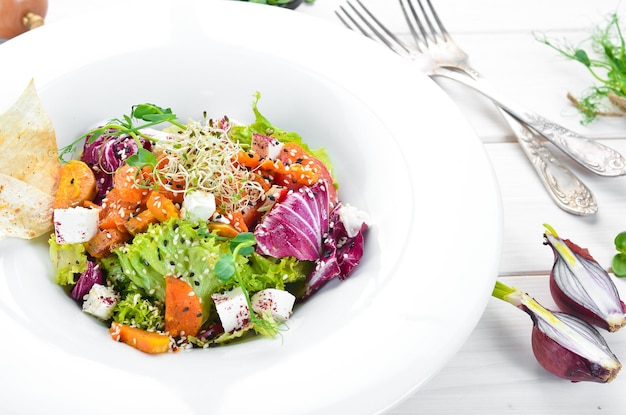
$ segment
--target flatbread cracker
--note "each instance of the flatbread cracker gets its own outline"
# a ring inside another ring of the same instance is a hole
[[[51,119],[44,109],[37,92],[33,81],[31,81],[15,104],[0,116],[0,173],[10,176],[38,188],[47,195],[55,195],[60,166],[55,131]]]
[[[51,119],[44,109],[32,80],[15,104],[0,116],[0,239],[11,237],[30,239],[52,230],[52,206],[57,188],[61,165],[58,159],[58,153],[55,133]]]
[[[22,181],[0,173],[0,239],[11,237],[26,239],[31,239],[53,230],[52,213],[52,205],[54,201],[54,196],[44,193],[39,189]]]

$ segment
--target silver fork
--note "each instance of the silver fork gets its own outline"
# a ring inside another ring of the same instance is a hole
[[[412,60],[418,59],[422,54],[430,57],[436,65],[431,76],[452,73],[450,67],[454,67],[455,78],[464,78],[463,83],[467,83],[478,79],[485,82],[479,73],[468,65],[468,56],[453,41],[428,0],[428,7],[433,17],[429,19],[422,2],[418,0],[418,6],[424,17],[423,21],[419,17],[417,11],[411,2],[400,0],[403,12],[416,43],[412,48],[399,39],[378,20],[360,1],[356,0],[358,7],[349,1],[345,2],[348,8],[340,6],[336,14],[346,27],[359,31],[368,37],[381,42],[400,55]],[[590,190],[564,165],[550,151],[535,132],[516,120],[500,109],[503,116],[509,124],[547,191],[557,205],[567,212],[578,215],[589,215],[597,212],[597,204]]]
[[[480,76],[478,72],[469,66],[468,57],[454,42],[449,34],[443,26],[429,0],[427,0],[428,9],[433,18],[431,19],[426,11],[421,0],[417,0],[418,6],[422,13],[420,17],[413,5],[414,0],[400,0],[405,18],[415,38],[420,51],[428,55],[434,60],[436,65],[431,76],[444,76],[471,87],[497,103],[500,107],[547,139],[577,162],[594,173],[604,176],[618,176],[626,174],[626,159],[613,149],[567,129],[507,99],[500,94]]]

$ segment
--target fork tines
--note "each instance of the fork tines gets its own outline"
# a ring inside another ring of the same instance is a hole
[[[431,0],[425,0],[427,8],[422,0],[399,0],[404,16],[414,38],[418,45],[423,44],[428,47],[430,42],[436,43],[440,40],[445,41],[448,33],[431,3]],[[425,27],[424,22],[429,27]],[[417,8],[415,5],[417,2]]]
[[[346,7],[341,5],[335,13],[341,22],[349,29],[361,32],[362,34],[371,39],[380,41],[386,46],[395,52],[401,55],[411,54],[411,50],[378,19],[374,15],[360,0],[354,0],[354,3],[350,1],[345,1]]]

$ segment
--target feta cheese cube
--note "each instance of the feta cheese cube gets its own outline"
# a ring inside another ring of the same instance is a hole
[[[246,298],[241,287],[237,287],[231,290],[221,293],[212,294],[212,298],[215,304],[217,312],[223,327],[225,333],[229,333],[246,327],[249,323],[250,319],[250,311],[247,304]]]
[[[256,133],[252,135],[251,147],[251,151],[257,154],[262,158],[274,160],[278,159],[284,146],[284,144],[277,139],[272,137]]]
[[[82,243],[88,241],[95,236],[98,230],[98,222],[100,209],[79,207],[73,207],[65,209],[54,209],[53,215],[55,236],[57,244],[63,244]]]
[[[370,226],[369,225],[370,218],[368,214],[352,206],[345,204],[340,207],[339,212],[339,217],[345,228],[347,233],[348,237],[352,238],[356,236],[361,229],[363,224]]]
[[[82,307],[83,311],[96,317],[102,320],[107,320],[111,318],[113,313],[114,308],[119,299],[119,297],[112,288],[99,284],[94,284],[87,295]]]
[[[251,305],[253,309],[257,314],[261,314],[265,312],[269,312],[276,322],[284,322],[291,316],[296,297],[287,291],[270,288],[260,291],[254,294],[251,299]]]
[[[184,218],[194,222],[205,222],[209,220],[216,210],[215,196],[211,193],[199,190],[196,190],[186,195],[182,205],[182,214]]]

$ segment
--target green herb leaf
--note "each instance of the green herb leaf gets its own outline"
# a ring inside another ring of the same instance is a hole
[[[143,148],[139,148],[138,153],[128,157],[126,161],[128,165],[136,167],[155,166],[157,162],[156,156],[151,152]]]
[[[216,263],[214,270],[217,277],[222,281],[228,281],[232,279],[235,275],[236,271],[235,262],[235,256],[231,252],[220,257]]]
[[[588,67],[591,65],[591,61],[585,51],[581,49],[577,49],[574,54],[575,59],[584,65]]]
[[[613,256],[612,263],[612,270],[615,276],[622,278],[626,276],[626,254],[622,253],[619,253]]]
[[[153,104],[146,103],[144,104],[140,104],[133,106],[131,114],[133,118],[142,120],[147,121],[153,121],[149,118],[156,115],[163,116],[170,116],[174,115],[170,108],[164,109],[158,106]]]
[[[253,246],[256,244],[256,241],[253,233],[249,232],[243,232],[238,234],[231,240],[230,246],[231,252],[239,254],[245,256],[250,255],[254,250]]]

